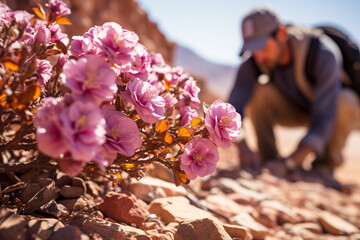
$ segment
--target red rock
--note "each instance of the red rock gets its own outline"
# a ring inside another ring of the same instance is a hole
[[[186,190],[182,186],[176,187],[174,183],[172,183],[159,179],[151,177],[145,177],[140,180],[141,181],[133,182],[129,187],[129,191],[131,191],[136,197],[141,199],[147,202],[151,202],[153,200],[157,198],[169,197],[174,196],[183,196],[186,194]]]
[[[146,219],[149,214],[149,212],[145,203],[135,197],[136,196],[129,192],[116,193],[118,192],[108,192],[104,198],[104,202],[99,205],[99,210],[103,213],[108,217],[113,219],[119,222],[124,222],[128,224],[136,224],[136,226],[140,226]]]
[[[267,236],[268,232],[269,229],[263,225],[254,220],[252,216],[251,216],[247,213],[241,213],[239,214],[233,218],[231,222],[234,224],[239,224],[237,225],[243,226],[249,229],[252,235],[255,239],[263,239]]]
[[[213,217],[213,215],[208,212],[194,206],[190,204],[188,198],[183,197],[174,196],[176,197],[172,197],[157,199],[151,202],[149,209],[150,213],[156,214],[165,224],[169,224],[171,222],[177,222]]]
[[[249,229],[248,228],[236,225],[228,224],[223,224],[223,226],[227,233],[233,238],[240,238],[243,240],[252,240],[253,238],[251,233]]]
[[[75,226],[67,226],[58,230],[51,236],[50,240],[89,240],[89,237],[83,233],[82,233],[81,229]]]
[[[0,239],[26,240],[26,232],[27,222],[24,218],[13,213],[5,209],[1,209],[0,212]]]
[[[179,226],[177,231],[174,236],[174,240],[203,240],[207,239],[208,240],[212,239],[221,240],[232,240],[231,236],[227,233],[221,223],[215,218],[203,218],[205,219],[190,220],[182,222]]]
[[[56,231],[64,227],[63,223],[56,219],[50,218],[42,218],[40,219],[36,219],[30,220],[28,224],[29,226],[29,234],[31,237],[31,239],[49,239],[55,231]]]
[[[42,206],[46,204],[55,198],[56,194],[55,182],[53,180],[49,179],[43,179],[36,182],[36,183],[39,187],[41,190],[34,194],[28,201],[25,205],[23,210],[25,214],[29,214],[32,213],[37,210]]]
[[[277,226],[277,218],[278,212],[275,210],[270,208],[266,208],[264,209],[260,209],[259,211],[252,215],[256,221],[262,224],[267,227],[272,228],[276,226]]]
[[[227,197],[227,196],[216,194],[218,195],[208,195],[205,200],[206,202],[206,206],[216,210],[220,213],[228,217],[229,218],[233,217],[239,213],[242,212],[247,212],[251,214],[256,212],[255,208],[249,205],[240,205]]]
[[[84,195],[85,191],[84,188],[75,186],[73,186],[66,185],[62,187],[61,190],[60,194],[65,198],[77,198],[83,195]]]
[[[75,215],[69,219],[71,225],[80,227],[80,229],[92,239],[111,239],[122,240],[135,239],[128,237],[140,235],[145,235],[145,232],[139,229],[125,225],[120,224],[93,217],[90,215],[84,214]]]
[[[319,221],[325,231],[331,234],[338,235],[348,234],[357,233],[359,232],[359,229],[352,224],[343,219],[328,212],[323,211],[319,213]]]

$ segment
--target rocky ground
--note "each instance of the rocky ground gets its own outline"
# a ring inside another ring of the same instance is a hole
[[[351,139],[345,153],[348,160],[336,174],[338,181],[331,181],[311,172],[301,171],[282,177],[275,176],[265,169],[255,175],[239,169],[236,146],[221,152],[221,161],[215,174],[206,178],[196,179],[189,184],[177,187],[172,182],[171,173],[157,164],[141,181],[124,179],[119,186],[115,186],[105,178],[91,179],[83,175],[72,179],[58,171],[36,170],[22,174],[0,174],[1,191],[0,196],[0,239],[130,239],[175,240],[267,239],[316,239],[320,240],[337,239],[360,239],[360,188],[356,161],[358,158],[353,154],[360,136],[355,134]],[[282,154],[295,146],[290,140],[285,144],[280,142]],[[287,137],[293,141],[299,133]],[[283,134],[282,130],[277,133]]]

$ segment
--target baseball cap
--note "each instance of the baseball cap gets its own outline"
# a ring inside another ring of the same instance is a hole
[[[274,31],[279,27],[280,23],[278,16],[271,10],[267,8],[262,7],[260,8],[256,8],[249,13],[245,16],[242,22],[242,32],[244,43],[240,53],[240,55],[244,54],[247,51],[256,51],[261,49],[264,47],[267,40]]]

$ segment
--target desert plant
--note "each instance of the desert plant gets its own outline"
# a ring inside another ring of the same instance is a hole
[[[82,171],[101,172],[115,182],[119,181],[124,173],[136,178],[141,178],[149,164],[156,162],[161,163],[173,171],[176,185],[187,183],[198,176],[202,177],[214,172],[219,158],[217,147],[228,148],[240,133],[241,121],[240,116],[231,105],[218,100],[210,105],[201,104],[198,95],[200,90],[196,85],[196,81],[180,67],[172,67],[165,63],[160,54],[150,54],[139,42],[138,36],[133,32],[122,28],[119,24],[112,22],[90,28],[83,36],[75,36],[70,43],[66,34],[61,32],[60,24],[71,24],[66,17],[71,10],[60,0],[49,0],[45,9],[40,5],[32,9],[35,15],[22,11],[13,11],[0,2],[0,106],[0,153],[1,168],[6,171],[15,171],[19,169],[29,169],[34,167],[59,168],[70,176],[75,176]],[[204,117],[197,116],[201,105]]]

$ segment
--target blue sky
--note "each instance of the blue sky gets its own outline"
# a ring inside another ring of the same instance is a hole
[[[242,42],[240,31],[240,22],[243,16],[254,7],[259,6],[266,6],[270,7],[277,12],[281,20],[286,23],[294,23],[309,26],[321,24],[334,24],[341,27],[347,31],[356,43],[360,44],[360,0],[270,0],[266,1],[256,0],[159,0],[138,0],[140,6],[148,12],[150,19],[157,23],[160,29],[169,39],[187,47],[193,50],[201,56],[213,62],[237,65],[240,61],[238,55]]]

